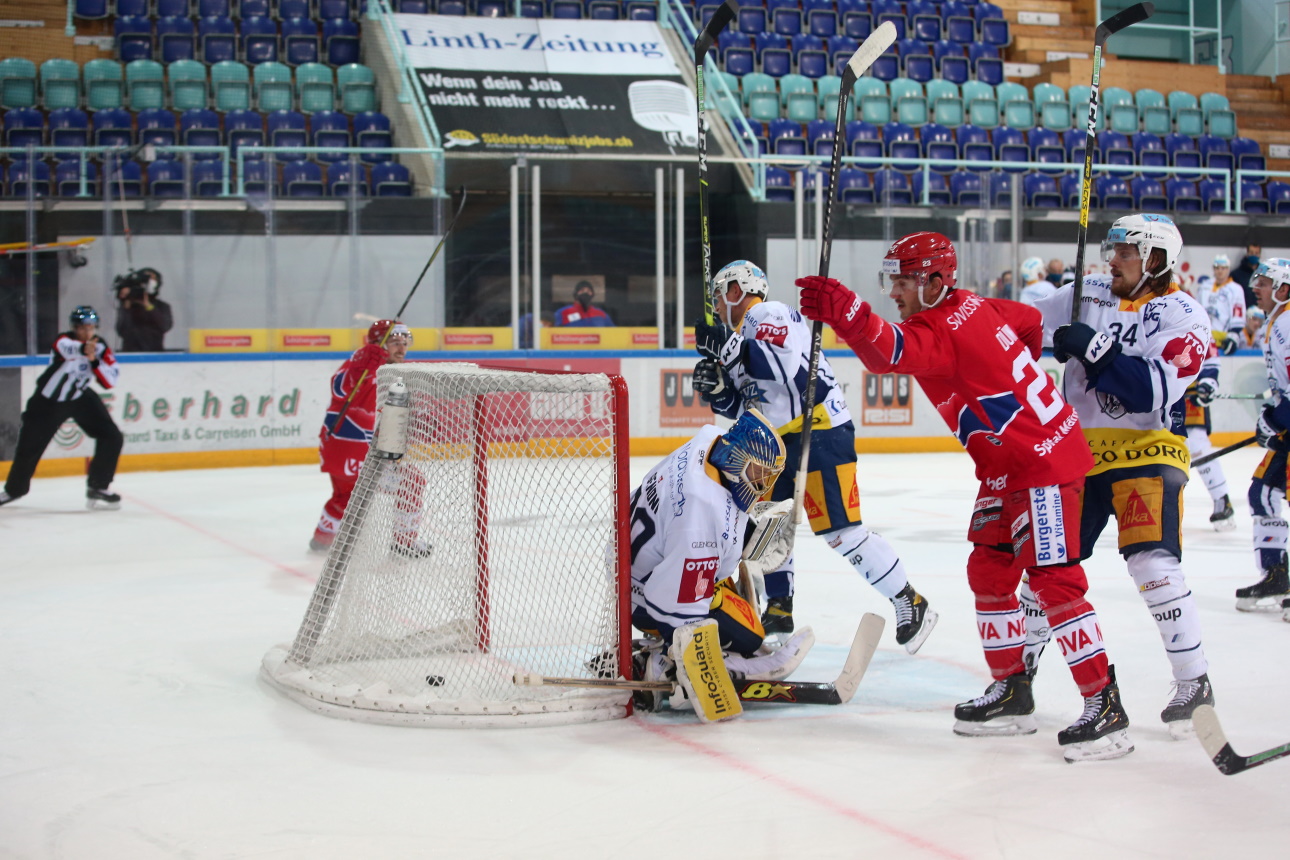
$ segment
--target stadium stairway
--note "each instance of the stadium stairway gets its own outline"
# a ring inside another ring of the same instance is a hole
[[[1087,56],[1091,54],[1095,26],[1092,13],[1085,8],[1086,4],[1064,0],[993,0],[1003,11],[1012,35],[1012,44],[1006,49],[1005,56],[1008,62],[1042,64],[1049,61],[1049,53],[1071,54]],[[1056,13],[1059,21],[1057,25],[1020,23],[1018,12]]]

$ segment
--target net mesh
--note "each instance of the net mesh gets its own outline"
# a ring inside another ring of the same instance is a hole
[[[406,364],[383,367],[378,374],[378,404],[396,377],[404,381],[410,396],[406,451],[401,459],[386,459],[372,446],[294,644],[273,649],[265,658],[264,671],[271,681],[310,706],[372,721],[471,724],[488,718],[527,717],[497,723],[585,721],[623,716],[628,695],[619,690],[514,685],[516,672],[575,677],[620,677],[618,654],[622,606],[618,577],[618,511],[626,488],[618,486],[617,430],[626,417],[610,376],[487,369],[462,364]]]

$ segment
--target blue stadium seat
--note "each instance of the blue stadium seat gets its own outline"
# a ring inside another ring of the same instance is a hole
[[[132,160],[119,161],[116,156],[106,155],[103,160],[104,196],[110,195],[118,199],[122,197],[131,198],[141,197],[144,192],[143,172],[139,164]]]
[[[156,4],[155,13],[158,18],[171,17],[176,17],[187,18],[195,14],[190,0],[157,0]]]
[[[55,168],[54,175],[55,194],[61,197],[75,197],[81,195],[81,168],[82,162],[78,160],[61,161]],[[87,160],[84,164],[85,170],[85,196],[90,197],[96,196],[98,192],[98,169],[96,163]]]
[[[292,18],[311,18],[311,13],[309,0],[278,0],[277,9],[277,17],[284,22]],[[318,4],[318,17],[321,19],[350,17],[348,0],[321,0]]]
[[[844,167],[839,171],[838,192],[840,201],[847,203],[863,203],[872,204],[874,200],[873,184],[869,174],[856,167]]]
[[[235,60],[237,52],[236,28],[231,18],[219,16],[202,17],[198,25],[198,40],[200,47],[200,59],[208,65],[223,61]]]
[[[75,17],[89,20],[107,18],[110,13],[108,0],[75,0],[74,9]]]
[[[872,17],[868,11],[843,11],[842,32],[849,37],[859,40],[867,39],[872,32],[874,25]]]
[[[915,37],[929,42],[939,40],[942,36],[942,21],[939,6],[930,0],[911,0],[906,6],[908,29]]]
[[[40,111],[33,108],[13,108],[5,112],[3,121],[5,146],[43,146],[45,121]]]
[[[329,164],[327,171],[327,182],[329,194],[334,197],[347,197],[353,194],[359,197],[368,197],[368,183],[366,177],[366,166],[362,164],[351,164],[348,160]]]
[[[908,179],[904,174],[896,170],[888,168],[876,171],[873,176],[875,201],[880,204],[887,205],[907,206],[913,204],[913,198]]]
[[[1238,168],[1245,170],[1266,170],[1266,162],[1258,142],[1249,138],[1238,136],[1233,138],[1229,141],[1231,154],[1237,161]]]
[[[992,135],[992,142],[995,148],[995,159],[1001,161],[1027,162],[1030,158],[1030,149],[1023,132],[1017,129],[1003,126],[994,129]],[[1026,172],[1029,168],[1023,167],[1010,167],[1003,169],[1008,172]]]
[[[1059,190],[1057,180],[1054,176],[1043,173],[1027,173],[1023,179],[1023,191],[1026,205],[1035,208],[1061,208],[1063,204],[1062,196]]]
[[[467,5],[465,0],[438,0],[435,12],[440,15],[463,16],[467,14]]]
[[[853,157],[879,159],[883,157],[883,147],[881,137],[881,133],[875,125],[861,120],[852,120],[845,125],[848,150]]]
[[[243,146],[253,145],[257,146],[263,145],[265,141],[263,116],[258,112],[250,110],[237,110],[228,112],[225,117],[225,131],[229,146],[234,154]],[[255,154],[253,158],[261,158],[260,154]]]
[[[978,22],[979,36],[982,43],[989,46],[1000,48],[1010,44],[1010,35],[1008,22],[1001,18],[987,18]]]
[[[1268,214],[1270,210],[1269,202],[1265,196],[1262,183],[1253,180],[1243,179],[1240,184],[1240,192],[1241,210],[1251,214]]]
[[[782,117],[771,121],[768,126],[768,135],[772,152],[779,155],[806,155],[806,142],[801,124]]]
[[[356,23],[347,19],[330,19],[323,22],[323,44],[327,63],[334,66],[340,66],[359,62],[359,29]]]
[[[66,146],[70,148],[84,147],[89,145],[89,118],[85,111],[78,108],[62,108],[50,112],[48,118],[50,146]],[[54,157],[59,160],[81,158],[77,152],[55,152]]]
[[[1178,211],[1202,211],[1202,204],[1195,183],[1189,179],[1179,178],[1172,178],[1166,181],[1166,194],[1169,208]]]
[[[269,181],[270,163],[266,160],[245,161],[242,166],[242,187],[244,192],[249,195],[266,195],[270,189]]]
[[[166,64],[182,60],[191,60],[195,58],[195,28],[190,17],[168,16],[158,19],[156,30],[160,49],[160,60]]]
[[[186,196],[186,187],[184,179],[184,164],[176,160],[165,159],[152,162],[148,167],[148,181],[151,197],[180,198]]]
[[[198,0],[198,5],[197,16],[204,18],[214,16],[232,18],[232,10],[230,0]]]
[[[926,188],[927,192],[927,202],[931,205],[951,205],[951,194],[947,180],[943,174],[934,171],[927,174]],[[917,171],[912,174],[912,200],[915,205],[922,205],[924,188],[924,175],[922,171]]]
[[[371,169],[371,183],[376,197],[389,196],[410,197],[412,193],[412,185],[409,171],[405,166],[396,162],[391,161],[373,165]]]
[[[990,206],[998,208],[1007,208],[1011,206],[1012,192],[1012,174],[995,172],[981,173],[983,197],[990,201]]]
[[[1130,180],[1129,184],[1133,199],[1133,209],[1141,211],[1161,211],[1169,207],[1169,202],[1162,182],[1158,179],[1151,177],[1144,176]]]
[[[257,16],[243,19],[241,23],[241,33],[243,53],[247,63],[251,65],[267,62],[276,62],[278,58],[279,31],[277,22],[270,18]]]
[[[1027,139],[1030,146],[1030,157],[1032,161],[1039,161],[1056,165],[1060,165],[1065,162],[1065,149],[1062,143],[1060,135],[1054,130],[1043,128],[1034,128],[1029,131]],[[1052,168],[1040,168],[1041,172],[1054,176],[1061,174],[1065,169],[1060,166]]]
[[[806,135],[808,147],[808,152],[814,155],[828,157],[832,156],[835,141],[836,129],[835,122],[831,120],[818,119],[807,122]]]
[[[161,109],[150,109],[138,112],[136,119],[140,144],[167,147],[178,144],[178,123],[176,115],[171,110]],[[174,158],[175,154],[158,152],[157,158]]]
[[[349,119],[342,113],[334,111],[319,111],[312,115],[311,122],[314,147],[331,146],[342,148],[352,146],[352,138]],[[347,160],[349,156],[341,152],[327,152],[314,155],[319,162],[329,163]]]
[[[398,0],[397,4],[398,12],[406,14],[426,14],[430,12],[430,4],[429,0]],[[351,17],[347,14],[341,17]],[[543,17],[542,14],[536,17]]]
[[[353,130],[355,145],[359,147],[388,148],[393,146],[390,119],[381,112],[370,111],[356,114],[353,118]],[[375,163],[391,160],[392,155],[380,152],[364,153],[361,157],[364,162]]]
[[[1198,192],[1205,210],[1211,212],[1224,211],[1227,197],[1226,192],[1226,185],[1223,180],[1205,177],[1198,182]]]
[[[1227,140],[1213,135],[1201,135],[1197,140],[1197,148],[1206,167],[1227,170],[1233,170],[1235,166],[1235,159],[1231,153]]]
[[[1271,211],[1277,214],[1285,214],[1290,213],[1290,183],[1277,180],[1268,180],[1266,187],[1266,194]]]
[[[93,141],[95,146],[110,146],[129,147],[134,145],[133,118],[129,112],[121,107],[96,111],[92,118]]]
[[[825,38],[835,37],[839,30],[838,12],[834,9],[813,8],[806,11],[807,23],[807,32],[813,35]]]
[[[1115,165],[1134,165],[1134,153],[1131,147],[1127,136],[1119,132],[1107,130],[1099,133],[1096,137],[1097,146],[1103,163]]]
[[[1165,136],[1164,143],[1171,163],[1176,167],[1201,167],[1201,161],[1200,154],[1192,137],[1174,132]]]
[[[304,115],[296,111],[281,110],[271,112],[267,115],[266,128],[266,136],[270,146],[279,147],[303,147],[308,145],[308,137],[306,121]],[[299,152],[278,152],[275,158],[285,161],[303,161],[309,156]]]
[[[269,0],[237,0],[237,17],[244,19],[255,17],[268,17],[271,13]]]
[[[994,150],[987,131],[983,128],[966,123],[955,130],[955,134],[962,160],[971,161],[994,161]],[[989,171],[989,167],[974,166],[967,168],[973,171]]]
[[[922,157],[921,147],[914,128],[906,124],[898,122],[889,122],[883,128],[883,142],[888,158],[915,159]],[[895,169],[902,171],[911,171],[917,169],[917,165],[906,162],[894,162]]]
[[[794,200],[793,182],[792,177],[786,169],[769,165],[766,169],[766,200],[771,201],[777,201],[782,202]]]
[[[215,197],[223,194],[224,166],[222,161],[197,161],[193,163],[190,175],[190,185],[193,195],[199,197]]]
[[[627,20],[642,20],[653,21],[657,20],[657,4],[651,0],[629,0],[626,5]]]
[[[286,63],[293,65],[300,65],[319,61],[319,36],[317,23],[309,19],[296,17],[284,19],[282,23],[282,37]]]
[[[750,35],[754,35],[769,30],[767,12],[764,7],[747,4],[742,4],[739,9],[736,25],[737,31]]]
[[[982,185],[980,173],[962,171],[952,174],[949,178],[950,190],[955,205],[967,207],[977,207],[981,205],[981,191]]]
[[[1061,194],[1066,206],[1079,209],[1082,190],[1082,175],[1075,173],[1066,173],[1059,178],[1059,186]]]
[[[153,51],[153,30],[151,20],[144,16],[121,16],[114,20],[114,33],[116,40],[118,58],[125,63],[139,59],[151,59]]]
[[[508,4],[503,0],[478,0],[476,7],[476,14],[481,17],[490,17],[497,18],[506,17],[508,13]],[[327,16],[330,17],[340,17],[338,16]]]
[[[223,145],[218,114],[208,109],[190,109],[182,113],[180,117],[180,135],[183,145],[192,146],[218,146]],[[211,158],[211,154],[203,157]]]
[[[325,194],[321,169],[317,163],[305,161],[284,164],[282,168],[282,184],[285,197],[321,197]]]
[[[8,170],[8,196],[16,198],[26,198],[30,192],[33,197],[48,197],[51,192],[51,173],[48,165],[42,160],[21,159],[13,162]]]
[[[1163,141],[1156,135],[1143,131],[1132,135],[1132,147],[1136,163],[1145,167],[1163,167],[1168,166],[1168,154],[1164,147]]]

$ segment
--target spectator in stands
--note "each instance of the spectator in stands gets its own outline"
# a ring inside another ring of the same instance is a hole
[[[1248,242],[1246,248],[1246,252],[1240,264],[1231,274],[1231,278],[1244,288],[1245,295],[1245,302],[1247,307],[1258,306],[1250,285],[1250,280],[1260,261],[1261,253],[1261,245],[1256,242]]]
[[[558,309],[555,314],[554,326],[611,327],[615,325],[605,310],[592,305],[595,293],[594,285],[589,280],[579,280],[574,289],[574,303]]]
[[[120,352],[164,352],[164,336],[173,326],[173,315],[170,305],[158,297],[162,281],[160,273],[153,268],[145,268],[116,277],[114,282],[118,303],[116,330],[121,339]]]
[[[519,332],[519,349],[532,349],[534,344],[532,325],[533,316],[531,312],[521,315],[518,326]],[[548,313],[542,313],[539,328],[552,327],[552,316]]]
[[[1061,286],[1063,275],[1065,271],[1065,264],[1060,259],[1054,258],[1049,261],[1047,271],[1046,279],[1055,286]]]
[[[995,295],[1000,298],[1012,300],[1013,296],[1012,270],[1005,270],[1000,276],[997,282]]]

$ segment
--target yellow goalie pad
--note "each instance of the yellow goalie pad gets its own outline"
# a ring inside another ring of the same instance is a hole
[[[674,633],[672,654],[677,666],[677,677],[701,722],[713,722],[735,718],[742,713],[742,706],[725,662],[716,621],[711,618],[678,628]]]

